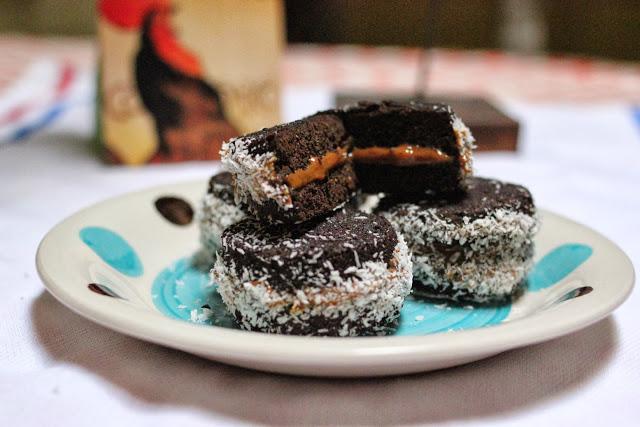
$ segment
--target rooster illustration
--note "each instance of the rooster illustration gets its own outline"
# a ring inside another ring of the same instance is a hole
[[[109,20],[122,27],[141,29],[141,42],[135,61],[135,80],[142,103],[152,116],[154,120],[159,142],[158,152],[152,161],[178,161],[192,159],[215,159],[223,141],[238,134],[237,130],[226,120],[218,90],[203,80],[203,71],[197,56],[181,45],[175,36],[170,23],[172,10],[168,0],[103,0],[101,6],[101,14],[106,15]]]

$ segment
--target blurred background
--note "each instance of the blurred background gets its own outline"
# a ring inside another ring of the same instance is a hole
[[[486,48],[575,54],[627,60],[640,60],[640,1],[636,0],[476,0],[472,1],[460,0],[322,0],[308,1],[285,0],[287,40],[292,43],[340,43],[378,45],[422,46],[427,38],[427,22],[435,21],[433,41],[438,46],[471,49]],[[3,0],[0,4],[0,32],[45,35],[91,36],[96,32],[96,10],[94,2],[70,0]]]
[[[425,98],[450,103],[475,132],[480,150],[517,151],[522,137],[522,121],[513,105],[625,103],[636,118],[640,96],[640,0],[474,0],[302,0],[112,0],[86,1],[64,0],[3,0],[0,4],[0,143],[23,140],[53,124],[69,110],[88,107],[97,121],[86,126],[103,158],[110,162],[132,164],[217,159],[221,142],[230,137],[361,99],[399,99]]]
[[[640,3],[636,0],[607,1],[603,0],[478,0],[474,1],[454,0],[441,1],[417,0],[384,1],[378,0],[323,0],[311,2],[286,1],[288,40],[292,42],[348,43],[415,46],[424,44],[429,32],[435,46],[470,49],[507,49],[519,51],[557,52],[625,59],[640,59],[640,45],[629,40],[640,40]],[[428,32],[425,23],[434,24]]]

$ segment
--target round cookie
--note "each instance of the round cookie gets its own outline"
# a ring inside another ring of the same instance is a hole
[[[276,228],[267,227],[254,219],[246,219],[228,228],[222,235],[222,248],[212,272],[212,280],[218,283],[218,291],[229,310],[244,329],[273,333],[300,335],[344,336],[381,335],[389,332],[394,326],[405,298],[410,293],[412,277],[410,256],[403,239],[384,218],[348,209],[340,211],[325,219],[294,226]]]
[[[200,232],[200,241],[204,248],[212,255],[218,252],[220,248],[221,237],[224,230],[231,225],[243,220],[247,214],[235,203],[232,185],[232,177],[230,173],[226,172],[222,172],[210,178],[207,194],[203,198],[200,209],[197,213]]]
[[[464,302],[487,303],[508,299],[516,292],[531,266],[533,253],[533,238],[538,226],[535,208],[531,194],[524,187],[495,180],[475,177],[467,180],[468,191],[445,199],[435,197],[414,201],[400,200],[388,197],[383,200],[378,210],[403,235],[412,254],[414,282],[414,293],[430,297],[443,298]]]

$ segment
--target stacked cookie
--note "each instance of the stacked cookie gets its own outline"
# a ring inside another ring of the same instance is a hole
[[[245,329],[288,334],[345,336],[383,334],[393,330],[405,298],[414,287],[427,296],[484,302],[510,297],[523,278],[531,260],[535,210],[530,194],[522,187],[471,177],[471,153],[474,137],[447,105],[422,103],[402,104],[386,103],[360,103],[346,109],[321,112],[307,118],[233,139],[225,143],[220,153],[226,172],[212,178],[200,218],[202,242],[209,250],[219,253],[211,276],[229,310]],[[380,193],[385,196],[376,208],[366,193]],[[366,200],[367,213],[355,209],[361,200]]]

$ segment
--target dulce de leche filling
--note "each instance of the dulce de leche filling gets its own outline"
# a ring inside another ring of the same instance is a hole
[[[450,156],[435,148],[415,146],[407,144],[403,144],[393,147],[379,147],[377,146],[365,148],[355,148],[352,153],[354,161],[362,163],[379,164],[384,164],[396,166],[410,166],[446,162],[452,160]]]
[[[411,166],[451,161],[451,157],[438,149],[427,147],[414,146],[406,144],[393,147],[380,147],[354,148],[351,154],[356,162],[375,164],[385,164],[397,166]],[[338,148],[337,150],[329,152],[321,157],[312,157],[307,167],[298,169],[285,176],[285,180],[292,189],[297,189],[315,181],[325,179],[330,171],[336,167],[346,162],[350,155],[345,148]]]
[[[285,176],[285,180],[292,189],[296,189],[304,186],[314,181],[325,179],[329,171],[346,162],[349,156],[347,150],[343,148],[338,148],[337,150],[326,153],[321,158],[313,157],[311,158],[307,167],[298,169]]]

